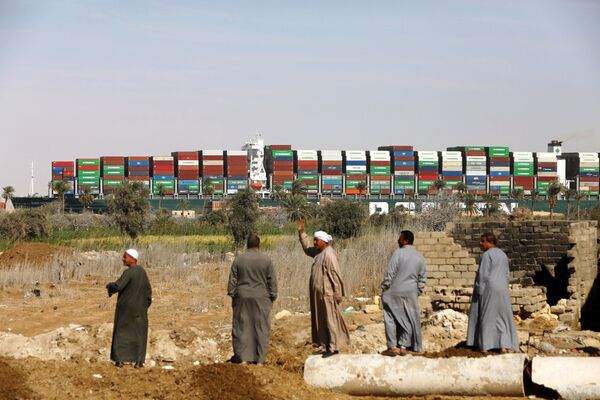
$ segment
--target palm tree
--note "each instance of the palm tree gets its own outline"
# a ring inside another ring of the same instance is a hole
[[[88,208],[93,204],[94,198],[94,197],[91,190],[89,186],[85,186],[82,193],[79,198],[80,203],[83,205],[84,209]]]
[[[366,194],[367,192],[367,186],[366,182],[362,181],[358,183],[356,187],[359,192],[359,194]]]
[[[494,194],[491,193],[487,193],[489,194],[484,195],[483,199],[485,203],[486,209],[486,215],[489,216],[493,213],[494,213],[498,210],[500,203],[498,196]]]
[[[281,201],[281,205],[285,211],[288,216],[289,220],[293,222],[303,220],[309,219],[312,215],[312,208],[310,204],[304,196],[300,194],[294,194],[288,193]]]
[[[467,188],[464,182],[459,182],[455,185],[454,185],[453,189],[457,191],[459,195],[463,195]]]
[[[524,195],[524,191],[521,189],[513,189],[510,193],[510,197],[516,201],[519,202],[523,200]]]
[[[161,209],[162,207],[161,208],[162,201],[167,192],[166,191],[165,185],[162,183],[158,183],[156,187],[157,189],[157,193],[159,196],[159,203],[158,208]]]
[[[435,181],[432,186],[437,191],[438,195],[439,195],[442,190],[446,187],[446,182],[440,179],[439,179]]]
[[[580,203],[586,196],[586,194],[585,193],[581,191],[577,191],[574,197],[576,204],[576,208],[577,212],[576,217],[578,220],[580,217]]]
[[[7,202],[8,200],[13,198],[15,190],[14,187],[10,186],[7,186],[1,189],[3,190],[2,194],[2,198]]]
[[[530,191],[530,195],[531,207],[532,213],[534,209],[535,200],[536,201],[537,199],[539,194],[539,190],[534,188],[533,187]]]
[[[202,179],[202,194],[206,196],[210,196],[214,193],[214,189],[212,179],[207,177]]]
[[[549,207],[550,215],[550,219],[553,219],[553,214],[557,199],[558,195],[563,191],[564,187],[560,182],[556,181],[551,183],[547,187],[547,198]]]
[[[299,180],[293,180],[290,192],[293,195],[305,195],[307,191],[306,186],[306,185],[303,181]]]
[[[463,195],[463,199],[465,206],[465,212],[466,212],[468,216],[473,216],[477,211],[476,203],[476,199],[474,195],[471,193],[466,193]]]
[[[570,218],[572,212],[570,204],[570,200],[574,199],[577,193],[578,192],[574,189],[567,189],[565,188],[564,192],[563,192],[565,200],[567,201],[567,219],[571,219]]]
[[[61,213],[64,213],[65,201],[65,193],[71,190],[71,184],[65,181],[61,180],[53,183],[52,188],[54,192],[58,195],[61,205]]]

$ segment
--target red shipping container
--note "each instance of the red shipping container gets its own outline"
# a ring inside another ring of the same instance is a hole
[[[415,161],[415,157],[413,156],[395,156],[394,159],[394,161]]]
[[[290,145],[271,145],[269,146],[271,150],[291,150],[292,148],[292,146]]]
[[[75,176],[74,171],[63,171],[63,174],[61,174],[65,177],[73,177]]]
[[[442,176],[442,180],[445,181],[462,181],[463,176]]]
[[[580,176],[579,179],[580,182],[597,182],[599,181],[599,177],[593,177]]]
[[[489,157],[490,162],[491,161],[498,162],[510,162],[510,157]]]
[[[72,161],[53,161],[52,164],[53,167],[74,167],[74,162]]]
[[[510,181],[510,176],[495,176],[491,177],[490,175],[490,182],[496,181],[499,182],[503,182]]]
[[[371,177],[371,181],[390,181],[390,176],[388,175],[372,175]]]
[[[78,166],[78,170],[85,171],[99,171],[101,167],[92,165],[90,166]]]

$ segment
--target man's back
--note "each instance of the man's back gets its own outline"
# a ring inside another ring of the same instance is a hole
[[[409,295],[415,295],[421,292],[425,284],[425,261],[423,256],[411,245],[407,245],[395,251],[385,276],[384,283],[388,282],[389,288],[384,291],[390,294]]]
[[[276,277],[272,261],[268,256],[259,251],[248,251],[239,255],[234,261],[232,268],[233,281],[230,280],[228,291],[230,295],[242,297],[276,297],[277,288],[276,287]]]

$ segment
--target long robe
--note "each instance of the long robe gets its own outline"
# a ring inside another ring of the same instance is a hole
[[[350,341],[349,333],[342,316],[341,306],[335,300],[335,296],[342,296],[346,295],[335,250],[330,245],[322,251],[315,247],[309,247],[307,235],[303,232],[300,236],[300,242],[306,255],[314,258],[312,266],[309,287],[309,292],[311,315],[312,340],[313,344],[326,347],[331,351],[339,351],[341,347],[349,345]]]
[[[152,289],[145,270],[141,266],[137,265],[126,269],[118,280],[107,285],[109,297],[118,292],[118,299],[115,313],[111,353],[111,360],[118,362],[127,362],[144,363],[146,355],[148,331],[148,318],[147,311],[152,301]]]
[[[248,362],[265,363],[270,335],[270,313],[273,301],[277,299],[277,282],[275,270],[271,259],[263,253],[253,250],[249,250],[235,258],[231,267],[228,284],[228,295],[232,297],[233,316],[232,323],[232,342],[234,354],[234,360],[238,362]]]
[[[426,281],[425,259],[412,245],[407,245],[395,251],[389,263],[381,285],[386,337],[388,348],[403,347],[416,351],[421,351],[422,347],[421,333],[420,310],[417,296],[423,292]]]
[[[470,309],[467,336],[467,345],[476,347],[483,351],[502,348],[518,350],[519,343],[513,316],[508,284],[510,276],[508,257],[501,249],[494,247],[483,253],[475,281]]]

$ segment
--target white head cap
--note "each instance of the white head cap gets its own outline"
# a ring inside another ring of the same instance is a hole
[[[137,260],[139,259],[139,255],[137,250],[131,248],[131,249],[126,250],[125,253],[126,253],[130,256],[136,260]]]
[[[321,240],[327,243],[330,243],[332,240],[332,236],[323,231],[316,231],[313,235],[313,237]]]

